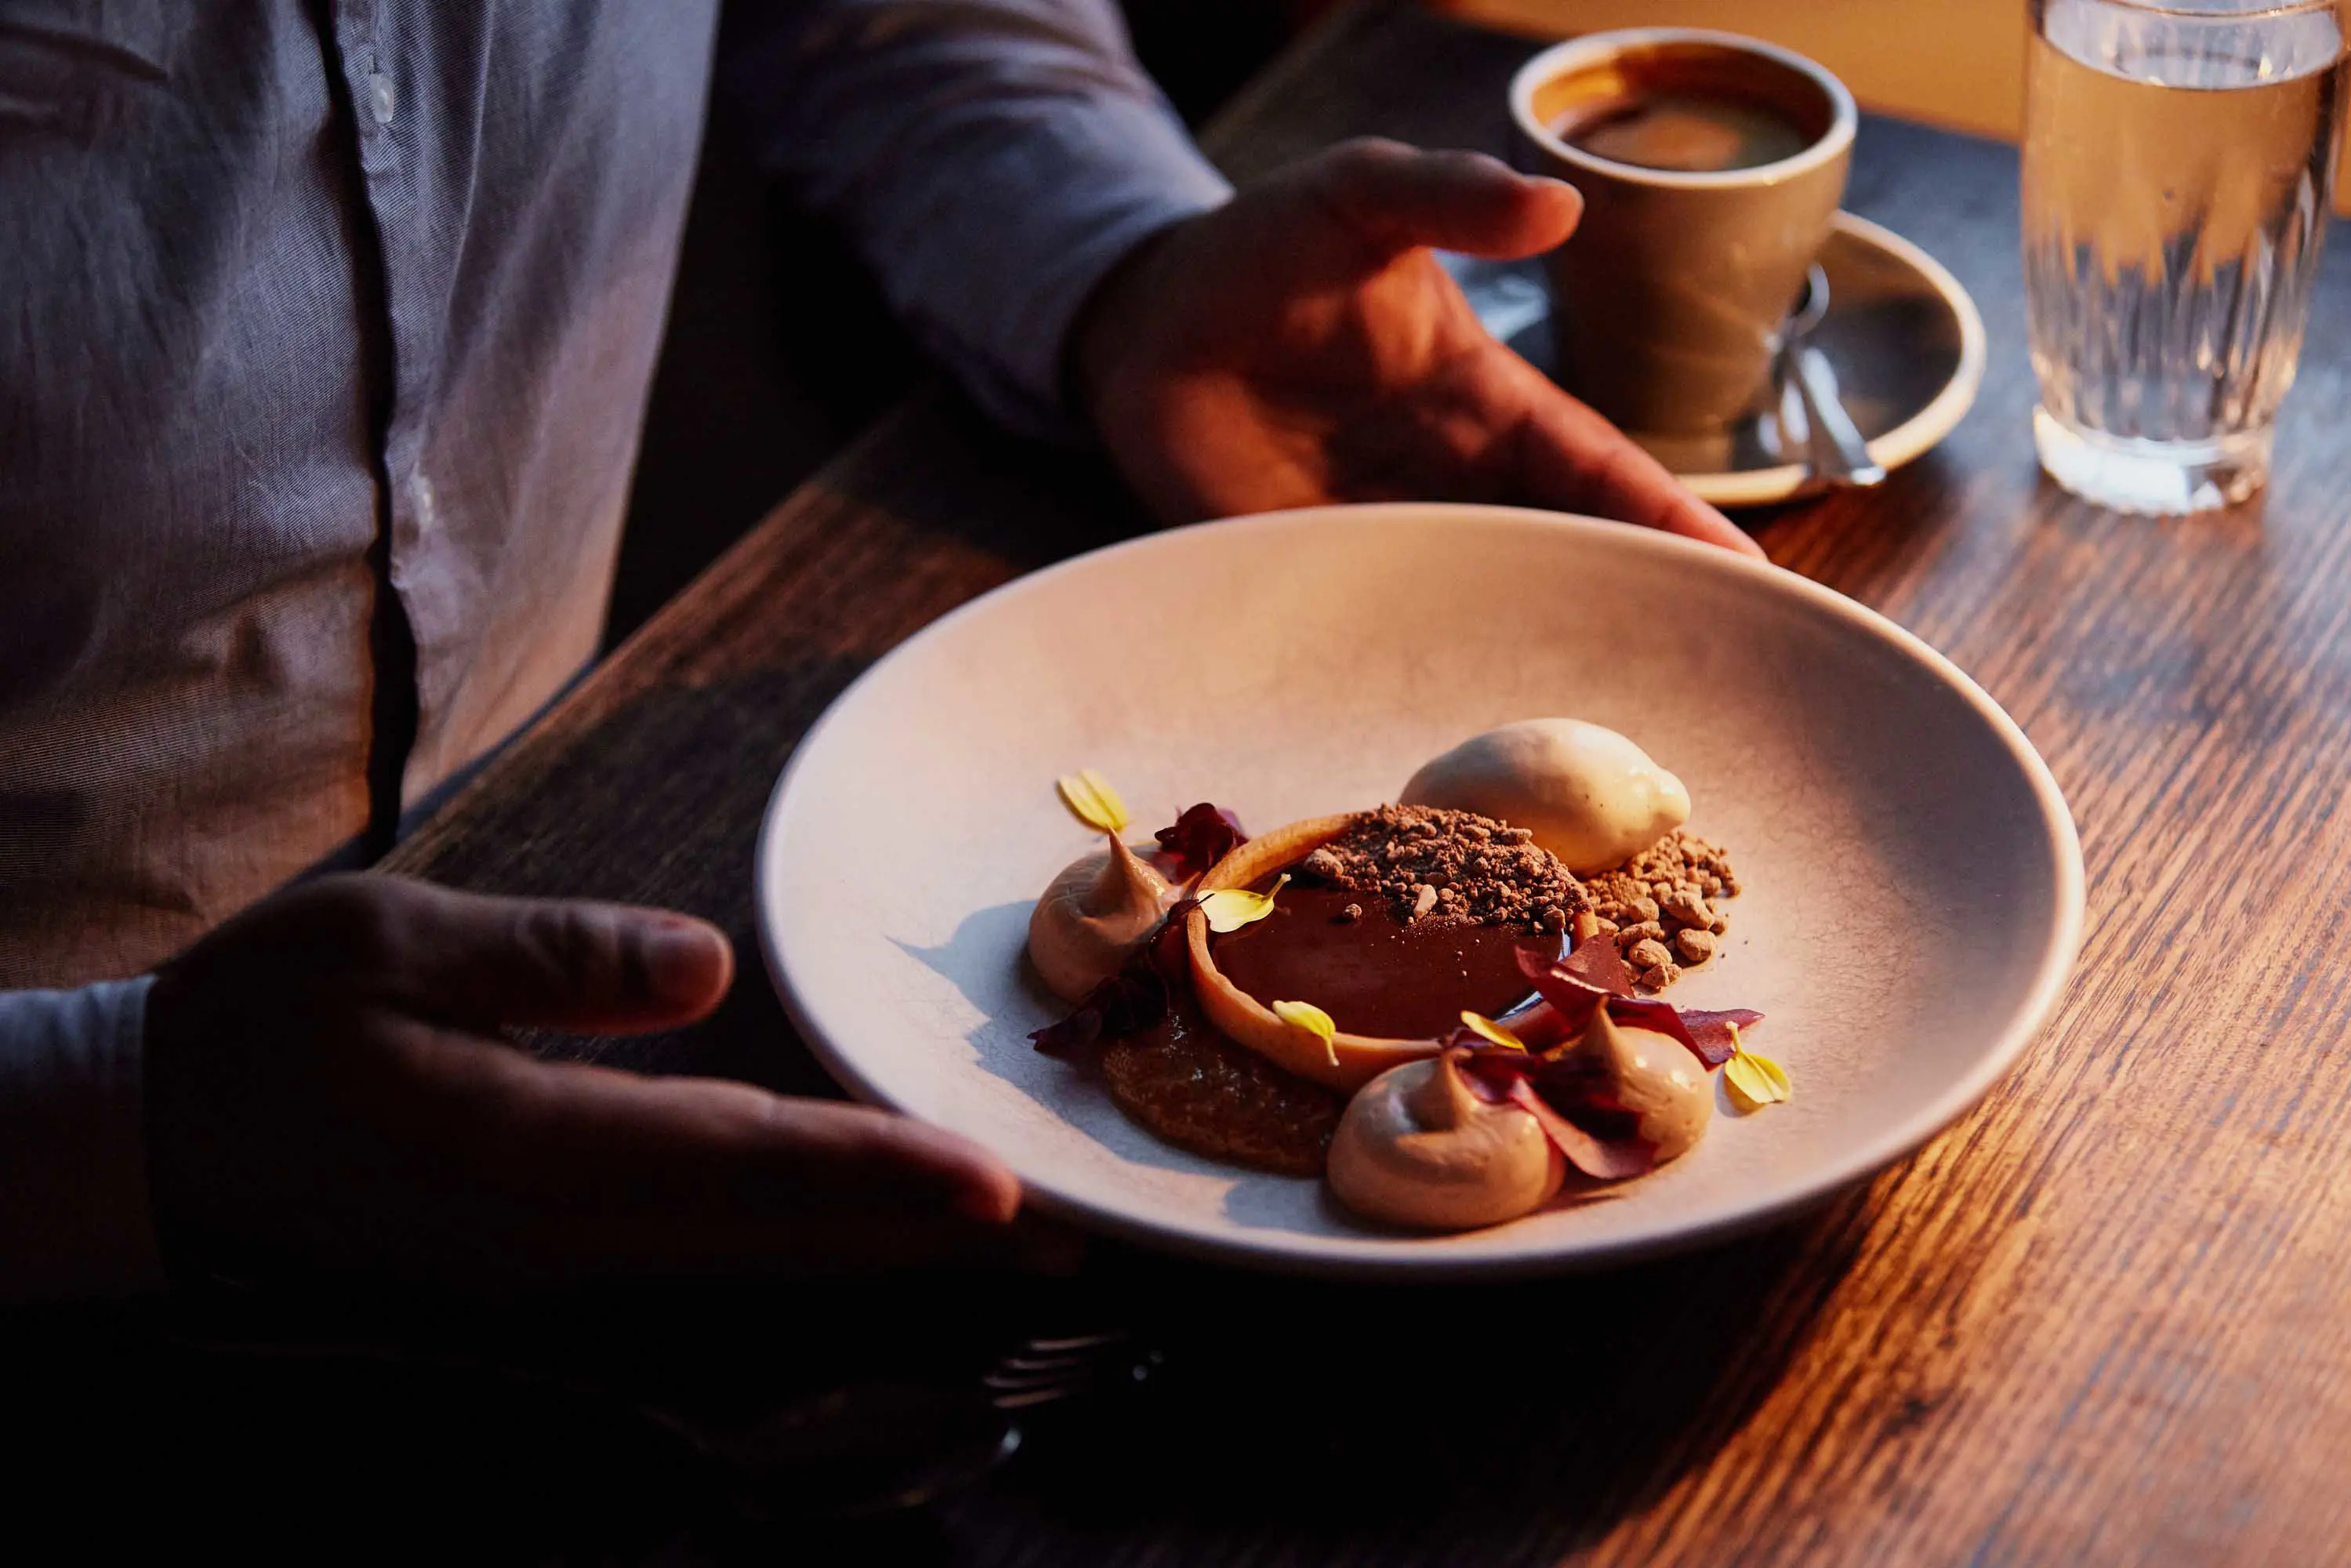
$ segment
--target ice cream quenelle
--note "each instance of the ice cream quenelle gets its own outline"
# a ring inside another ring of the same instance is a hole
[[[1540,718],[1513,723],[1472,737],[1416,771],[1400,797],[1402,802],[1470,811],[1531,831],[1534,841],[1580,875],[1620,865],[1685,823],[1690,813],[1690,798],[1682,782],[1626,737],[1604,727],[1567,718]]]
[[[1396,1067],[1374,1079],[1351,1099],[1332,1139],[1325,1174],[1333,1192],[1347,1207],[1370,1218],[1421,1228],[1456,1230],[1498,1224],[1531,1212],[1550,1199],[1562,1185],[1567,1164],[1534,1116],[1513,1103],[1491,1103],[1472,1092],[1452,1060],[1443,1056]]]
[[[1165,878],[1138,857],[1113,833],[1106,849],[1078,859],[1057,874],[1035,904],[1029,923],[1028,946],[1032,964],[1053,995],[1074,1004],[1123,967],[1157,927],[1176,895]]]

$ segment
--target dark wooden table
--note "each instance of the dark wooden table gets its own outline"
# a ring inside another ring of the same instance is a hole
[[[2050,760],[2080,821],[2092,884],[2084,964],[2053,1027],[1985,1103],[1921,1153],[1797,1223],[1740,1244],[1604,1277],[1470,1292],[1288,1285],[1106,1250],[1069,1294],[1162,1337],[1169,1363],[1153,1400],[1050,1441],[935,1518],[925,1552],[982,1563],[2022,1563],[2351,1561],[2351,971],[2335,946],[2351,908],[2351,249],[2336,235],[2267,496],[2222,516],[2132,520],[2075,502],[2038,476],[2030,447],[2012,149],[1876,119],[1861,133],[1847,205],[1934,251],[1976,296],[1992,343],[1981,400],[1948,443],[1875,493],[1833,497],[1752,518],[1772,557],[1888,614],[1947,652],[2009,707]],[[750,853],[763,800],[800,734],[848,680],[940,612],[1027,570],[1141,528],[1137,512],[1086,458],[1016,446],[935,392],[901,408],[786,502],[394,857],[398,868],[477,888],[669,903],[716,919],[751,953]],[[1241,180],[1348,133],[1499,149],[1502,83],[1531,46],[1379,3],[1341,13],[1239,99],[1207,140]],[[559,1046],[660,1071],[718,1071],[798,1091],[825,1089],[753,964],[715,1021],[646,1041]]]

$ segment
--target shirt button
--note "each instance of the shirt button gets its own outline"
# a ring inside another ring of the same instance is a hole
[[[425,476],[420,472],[413,474],[407,484],[417,530],[420,534],[430,533],[437,525],[437,500],[433,486]]]
[[[371,116],[379,125],[388,126],[394,118],[397,103],[395,87],[390,76],[381,72],[371,72],[365,78]]]

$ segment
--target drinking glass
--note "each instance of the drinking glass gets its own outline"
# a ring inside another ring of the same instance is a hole
[[[2022,172],[2023,252],[2031,351],[2042,394],[2033,423],[2041,464],[2065,488],[2117,510],[2186,513],[2226,505],[2253,494],[2267,479],[2276,412],[2294,376],[2315,269],[2328,221],[2346,98],[2345,29],[2335,0],[2032,0]]]

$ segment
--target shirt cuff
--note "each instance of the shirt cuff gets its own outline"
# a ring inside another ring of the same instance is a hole
[[[0,993],[0,1298],[21,1301],[117,1296],[162,1288],[165,1275],[148,1194],[142,1093],[144,1012],[152,975],[70,990]]]

